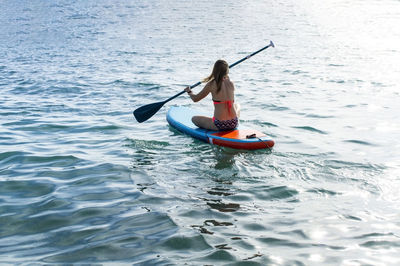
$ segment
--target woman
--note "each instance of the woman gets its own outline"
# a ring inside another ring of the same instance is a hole
[[[234,85],[230,80],[228,76],[229,66],[225,60],[217,60],[214,65],[212,72],[208,77],[203,80],[203,82],[207,82],[206,86],[197,94],[194,94],[188,86],[185,90],[193,101],[197,102],[201,100],[211,93],[214,105],[214,116],[213,118],[202,116],[192,116],[192,122],[197,126],[205,129],[214,130],[230,130],[235,129],[238,125],[238,119],[240,112],[238,104],[234,104]]]

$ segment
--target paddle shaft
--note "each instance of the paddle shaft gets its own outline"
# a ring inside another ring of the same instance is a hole
[[[177,94],[168,99],[164,101],[154,103],[143,106],[136,109],[133,113],[136,119],[139,123],[141,123],[147,120],[151,117],[166,103],[170,101],[184,93],[185,93],[185,89]],[[229,66],[229,68],[231,68],[240,63],[246,60],[260,52],[270,47],[275,47],[272,41],[270,41],[270,44],[251,54],[234,63]],[[189,87],[193,88],[201,84],[201,82],[200,81]]]
[[[268,48],[272,46],[273,47],[275,47],[273,42],[271,41],[270,40],[270,44],[260,49],[245,57],[230,65],[229,68],[231,68],[244,61],[255,55]],[[166,100],[163,102],[164,104],[172,100],[186,92],[184,89],[183,91],[182,91]],[[189,87],[192,88],[193,88],[201,84],[201,82],[200,81]]]

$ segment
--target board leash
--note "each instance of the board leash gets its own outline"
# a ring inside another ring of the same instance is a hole
[[[265,144],[268,149],[270,149],[270,148],[267,142],[266,142],[256,135],[256,133],[252,133],[254,134],[246,135],[246,139],[256,138]]]

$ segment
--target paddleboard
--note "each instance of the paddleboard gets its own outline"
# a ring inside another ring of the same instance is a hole
[[[198,110],[182,106],[172,106],[167,113],[167,120],[170,125],[180,131],[192,137],[214,145],[224,146],[236,149],[256,150],[257,149],[271,149],[274,145],[274,141],[268,136],[263,133],[256,130],[244,128],[240,123],[237,129],[226,131],[216,131],[203,129],[195,126],[191,120],[194,115],[208,115]]]

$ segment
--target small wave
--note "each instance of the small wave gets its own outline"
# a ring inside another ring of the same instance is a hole
[[[328,82],[333,83],[344,84],[345,82],[345,81],[340,79],[336,80],[332,79],[330,80],[328,80]]]
[[[304,248],[310,246],[312,245],[310,245],[302,243],[299,243],[291,241],[284,239],[272,237],[258,237],[257,240],[270,246],[282,246],[300,248]]]
[[[282,72],[287,73],[294,75],[304,74],[308,74],[308,72],[301,70],[285,70]]]
[[[169,142],[158,141],[152,140],[134,139],[130,139],[128,137],[125,141],[127,144],[124,146],[129,147],[136,149],[156,149],[163,148],[170,145]]]
[[[19,110],[20,111],[15,110],[17,111],[5,111],[1,110],[0,112],[0,116],[7,116],[5,117],[14,116],[28,116],[26,115],[31,114],[27,111]]]
[[[18,131],[31,132],[37,134],[45,134],[61,132],[72,133],[97,132],[101,132],[105,133],[121,129],[121,127],[117,125],[112,124],[106,125],[86,126],[78,124],[75,124],[72,122],[68,124],[46,123],[41,123],[35,120],[27,120],[25,119],[20,121],[12,122],[3,125],[10,126],[14,131]],[[33,124],[38,123],[35,125],[26,125],[29,124]],[[23,124],[25,126],[19,126]],[[13,128],[12,126],[17,126]]]
[[[212,252],[211,254],[204,257],[204,260],[213,262],[212,261],[221,263],[223,261],[235,261],[236,257],[231,254],[228,251],[224,250],[217,249],[217,250]],[[204,265],[208,265],[210,263],[203,263]],[[212,263],[211,265],[213,265]]]
[[[334,196],[340,193],[330,190],[329,190],[322,188],[313,188],[315,189],[310,189],[306,191],[309,192],[319,194],[326,196]]]
[[[35,84],[35,81],[31,79],[21,79],[23,80],[19,80],[18,85],[22,86],[25,85],[31,85]]]
[[[301,126],[299,127],[291,127],[294,128],[304,130],[317,133],[321,134],[325,134],[324,135],[328,133],[323,131],[310,126]]]
[[[280,106],[272,105],[269,109],[273,111],[286,111],[290,109],[290,108],[284,106]]]
[[[352,169],[350,168],[359,169],[373,170],[380,171],[386,168],[384,166],[368,163],[361,163],[348,161],[336,160],[325,160],[324,164],[330,168],[335,169],[340,169],[347,168]]]
[[[315,118],[327,119],[328,118],[335,118],[335,116],[329,115],[325,115],[311,114],[307,114],[306,117]]]
[[[116,52],[117,56],[126,55],[138,55],[138,52],[136,51],[116,51],[115,54]]]
[[[135,82],[129,81],[122,79],[118,79],[114,80],[105,82],[98,83],[98,85],[103,86],[110,86],[126,87],[140,89],[153,90],[165,87],[160,84],[153,83],[139,82]]]
[[[211,246],[207,243],[202,235],[188,236],[182,236],[178,235],[170,238],[166,241],[164,243],[161,247],[162,249],[169,250],[178,250],[182,252],[182,251],[187,250],[194,250],[199,251],[206,250],[211,248]]]
[[[29,154],[28,153],[16,151],[8,151],[10,152],[6,152],[0,153],[0,162],[3,163],[8,161],[14,157],[20,156],[24,156],[25,154]]]
[[[42,84],[38,83],[34,83],[31,81],[24,81],[24,82],[20,84],[10,91],[14,94],[41,95],[39,96],[50,95],[81,95],[83,92],[82,87],[85,87],[78,84],[69,86],[64,83],[63,85],[43,86]]]
[[[28,126],[18,127],[14,127],[13,130],[22,131],[26,131],[35,132],[39,133],[44,132],[48,133],[51,132],[65,131],[65,130],[70,128],[70,126],[63,125],[57,124],[39,124],[41,125],[33,126]],[[15,123],[11,123],[7,124],[7,126],[11,126],[14,124],[20,124],[20,122],[13,122]]]
[[[82,130],[80,131],[87,132],[100,132],[109,131],[113,131],[121,129],[121,127],[117,125],[111,124],[112,125],[95,126],[88,127],[80,129]]]
[[[242,122],[247,122],[245,123],[249,122],[254,123],[254,124],[268,127],[277,127],[279,126],[273,123],[264,121],[256,120],[245,120]]]
[[[264,225],[257,223],[245,223],[242,225],[244,229],[251,231],[257,231],[264,232],[268,230],[269,229],[264,226]]]
[[[66,17],[68,19],[76,20],[80,20],[97,19],[98,17],[99,16],[88,14],[90,13],[76,13],[78,14],[74,14]]]
[[[78,164],[82,160],[72,155],[58,156],[36,156],[31,154],[31,153],[15,151],[10,152],[0,153],[0,166],[13,165],[24,165],[24,167],[32,168],[32,164],[39,165],[43,165],[55,167],[63,167]]]
[[[368,241],[360,244],[361,247],[369,248],[374,249],[379,249],[383,248],[386,249],[390,249],[396,247],[400,247],[400,241],[395,241],[377,240],[371,240],[373,241]]]
[[[258,190],[254,191],[255,197],[262,200],[269,200],[267,201],[274,200],[282,200],[284,199],[295,200],[294,196],[298,195],[298,191],[294,189],[292,189],[286,186],[276,186],[278,187],[273,187],[261,188]]]
[[[57,185],[45,182],[40,182],[33,180],[21,180],[15,181],[4,181],[0,182],[0,194],[5,196],[0,196],[0,200],[6,198],[13,198],[13,200],[17,199],[43,196],[52,193]]]
[[[328,66],[333,67],[343,67],[346,65],[340,64],[335,64],[332,63],[328,64]]]
[[[365,234],[355,237],[352,238],[357,239],[364,239],[376,237],[377,238],[382,238],[387,236],[391,237],[389,236],[394,236],[394,234],[392,233],[367,233],[369,234]]]
[[[347,219],[355,221],[361,221],[359,222],[363,221],[363,219],[353,215],[343,215],[344,218]]]
[[[346,140],[343,142],[353,143],[362,145],[373,146],[373,144],[366,141],[356,140]]]
[[[176,251],[193,250],[191,249],[201,250],[208,249],[209,245],[205,241],[202,236],[185,237],[185,236],[174,235],[177,230],[176,224],[167,216],[163,214],[155,212],[143,213],[135,215],[130,215],[126,218],[113,220],[105,219],[103,210],[97,208],[93,208],[87,212],[75,212],[69,217],[65,217],[66,222],[62,225],[64,230],[46,240],[54,246],[59,247],[58,251],[42,259],[42,261],[49,263],[78,263],[84,261],[91,261],[95,253],[97,261],[128,260],[132,263],[132,261],[143,260],[155,250],[160,251],[165,250]],[[108,211],[108,215],[117,216],[121,210],[117,207],[114,212]],[[85,227],[71,227],[78,224],[85,225]],[[102,226],[95,226],[97,224]]]

